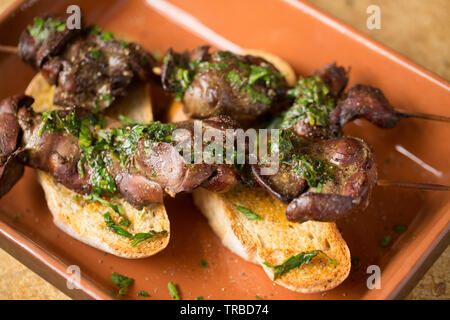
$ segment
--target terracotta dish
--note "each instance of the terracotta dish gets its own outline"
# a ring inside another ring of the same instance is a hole
[[[169,246],[156,256],[141,260],[127,260],[103,253],[71,238],[54,225],[33,170],[26,170],[25,176],[0,203],[0,246],[72,298],[113,299],[116,289],[109,278],[113,271],[134,278],[135,282],[129,291],[128,298],[137,298],[139,290],[145,290],[155,299],[170,299],[167,285],[170,280],[177,284],[184,299],[194,299],[200,295],[207,299],[255,299],[255,295],[269,299],[390,299],[404,296],[449,243],[450,213],[450,193],[377,187],[368,210],[340,224],[343,236],[348,243],[354,262],[350,276],[342,285],[324,295],[295,293],[274,284],[259,266],[246,262],[223,247],[193,203],[189,194],[166,200],[166,206],[170,218],[172,236]],[[18,1],[0,17],[0,44],[16,45],[21,31],[31,22],[34,16],[46,13],[64,12],[69,4],[79,3],[89,23],[95,23],[123,37],[136,41],[149,50],[163,52],[170,47],[181,50],[206,43],[224,49],[255,48],[274,53],[289,62],[300,75],[306,75],[328,63],[335,61],[351,68],[350,83],[363,83],[381,88],[392,104],[397,108],[449,116],[450,84],[437,76],[304,3],[295,1],[256,0],[240,1],[180,0],[89,1],[44,1]],[[405,120],[392,130],[381,130],[361,120],[345,128],[346,134],[362,138],[374,147],[380,179],[450,184],[450,128],[449,124],[420,120]],[[0,98],[23,92],[35,72],[14,55],[0,54]],[[367,290],[367,266],[376,264],[382,269],[381,290]],[[81,290],[68,290],[66,280],[71,274],[66,272],[69,265],[78,265],[81,271]],[[397,151],[399,145],[439,171],[432,173]],[[397,223],[409,227],[405,233],[399,234],[392,230]],[[392,236],[392,243],[385,248],[379,244],[385,235]],[[209,269],[199,265],[202,260],[209,262]]]

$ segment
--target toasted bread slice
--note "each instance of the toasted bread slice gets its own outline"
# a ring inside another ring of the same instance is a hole
[[[226,193],[215,193],[201,188],[193,191],[194,203],[207,218],[210,225],[226,247],[246,260],[262,266],[271,279],[275,279],[273,269],[263,263],[268,263],[273,266],[281,264],[293,255],[316,250],[322,251],[307,264],[292,270],[276,279],[276,283],[294,291],[306,293],[322,292],[336,287],[346,279],[350,271],[351,263],[350,252],[335,223],[328,223],[311,221],[300,224],[287,221],[285,215],[286,205],[274,198],[261,188],[238,188]],[[258,50],[245,50],[247,54],[263,57],[270,62],[286,76],[289,85],[294,85],[296,80],[295,73],[289,64],[275,55]],[[168,111],[169,121],[175,121],[179,119],[187,119],[179,102],[174,102]],[[261,216],[262,220],[248,220],[245,215],[235,208],[241,206]]]
[[[273,198],[261,188],[245,188],[231,191],[221,194],[211,192],[204,189],[198,189],[193,192],[194,203],[208,219],[210,225],[226,247],[246,260],[261,265],[270,278],[274,279],[273,269],[263,264],[279,265],[292,256],[304,252],[319,250],[323,252],[318,254],[310,263],[292,270],[275,280],[276,283],[294,291],[305,293],[319,292],[329,290],[337,286],[345,280],[349,273],[351,265],[349,249],[334,223],[315,222],[295,223],[287,221],[285,214],[286,205]],[[237,205],[248,209],[262,217],[262,220],[248,220],[244,214],[237,210]]]
[[[37,170],[38,179],[44,190],[48,206],[53,216],[54,222],[58,227],[73,237],[87,244],[111,254],[126,258],[144,258],[155,254],[167,246],[170,236],[170,226],[167,214],[163,204],[153,204],[140,210],[133,207],[118,195],[109,202],[122,205],[123,213],[132,223],[127,230],[132,234],[149,232],[149,230],[159,231],[166,230],[167,233],[132,246],[130,240],[108,230],[105,224],[103,214],[109,212],[113,215],[111,208],[104,204],[96,202],[92,203],[85,200],[76,193],[58,183],[47,173]],[[153,120],[149,90],[148,86],[140,84],[131,89],[127,97],[119,100],[107,111],[107,115],[113,117],[122,114],[133,120],[144,122]],[[25,93],[35,98],[33,106],[35,111],[40,112],[57,109],[53,104],[54,86],[49,86],[42,74],[37,74],[30,83]]]

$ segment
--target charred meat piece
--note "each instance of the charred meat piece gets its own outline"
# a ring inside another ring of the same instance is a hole
[[[17,118],[17,113],[18,109],[24,106],[29,106],[33,103],[33,99],[30,97],[22,95],[16,95],[18,96],[9,97],[0,101],[0,159],[4,159],[18,149],[20,141],[21,135],[21,130],[20,125]]]
[[[90,173],[88,172],[84,175],[79,174],[79,163],[81,156],[81,152],[77,138],[64,130],[56,130],[53,132],[46,130],[41,130],[42,120],[42,116],[35,114],[31,107],[21,108],[18,112],[18,118],[24,134],[23,140],[24,142],[20,156],[22,162],[28,166],[47,172],[55,178],[55,180],[72,190],[78,193],[85,194],[92,192],[92,187],[90,181]],[[64,118],[65,114],[59,115]],[[63,111],[61,113],[67,112]]]
[[[301,195],[308,186],[306,180],[302,178],[297,175],[292,173],[292,168],[288,165],[282,164],[276,173],[271,175],[261,175],[261,168],[265,166],[256,165],[252,165],[252,172],[258,184],[281,201],[289,203],[293,199]]]
[[[33,102],[33,98],[22,95],[17,95],[0,101],[0,198],[9,191],[22,176],[24,171],[24,165],[19,161],[20,147],[20,140],[22,136],[22,131],[17,118],[17,110],[25,106],[30,106]]]
[[[312,74],[319,76],[324,82],[330,90],[330,94],[336,98],[340,97],[348,82],[348,72],[345,68],[341,66],[337,66],[335,62],[324,66],[324,68],[316,71]]]
[[[64,53],[52,59],[49,63],[60,66],[59,73],[57,78],[54,102],[59,105],[69,107],[75,105],[93,110],[102,110],[108,107],[116,98],[125,96],[130,85],[136,80],[145,81],[149,80],[154,61],[153,57],[136,44],[118,41],[111,36],[105,36],[106,32],[102,32],[95,28],[90,28],[84,36],[71,43],[67,48]]]
[[[11,190],[11,189],[22,176],[24,172],[24,166],[18,159],[18,155],[21,151],[16,151],[6,158],[0,163],[0,199],[4,195]]]
[[[178,131],[172,135],[172,143],[161,143],[152,147],[150,151],[145,147],[145,143],[141,142],[138,147],[138,156],[136,160],[140,168],[146,171],[152,173],[152,179],[157,182],[164,188],[166,192],[173,196],[177,193],[184,191],[189,191],[201,185],[206,186],[212,190],[226,190],[237,184],[238,180],[236,173],[232,165],[219,164],[213,159],[208,159],[208,156],[214,156],[208,152],[210,146],[214,147],[210,150],[215,153],[214,144],[220,140],[220,146],[224,145],[226,136],[224,133],[226,129],[235,128],[235,123],[226,117],[219,117],[202,120],[204,121],[192,120],[176,123]],[[198,160],[191,150],[200,147],[203,151],[202,158]],[[201,140],[196,142],[194,139],[196,124],[201,135]],[[174,143],[182,149],[178,151],[173,145]],[[201,144],[196,146],[198,142]]]
[[[116,98],[125,96],[130,85],[135,81],[146,81],[150,79],[155,61],[152,55],[136,44],[115,39],[111,32],[105,31],[96,26],[85,28],[69,30],[65,23],[67,16],[47,16],[43,18],[35,18],[34,23],[24,30],[20,39],[18,53],[22,59],[41,71],[50,84],[56,85],[54,104],[70,108],[76,106],[95,111],[99,111],[108,107]]]
[[[162,81],[164,89],[177,95],[177,99],[183,100],[185,113],[193,118],[205,118],[220,115],[228,115],[245,127],[249,126],[267,113],[280,111],[286,104],[285,92],[287,87],[286,80],[274,66],[262,58],[248,55],[244,56],[238,55],[225,51],[208,52],[209,47],[204,46],[179,54],[174,52],[170,49],[165,57],[162,72]]]
[[[295,87],[289,90],[288,93],[294,100],[293,105],[283,114],[280,126],[281,128],[292,129],[297,135],[301,136],[319,138],[335,137],[340,134],[339,127],[337,130],[335,123],[337,120],[335,112],[336,104],[338,96],[346,84],[348,79],[345,70],[333,64],[327,66],[322,70],[316,71],[315,75],[305,78],[299,79]]]
[[[258,184],[281,201],[289,203],[286,213],[288,221],[301,222],[309,220],[328,221],[334,221],[368,205],[368,197],[377,180],[374,156],[369,146],[359,139],[347,137],[325,140],[308,138],[294,135],[290,130],[281,135],[279,145],[279,159],[265,160],[252,166],[253,174]],[[270,161],[279,161],[279,168],[273,173],[267,172],[263,173],[262,168],[274,167]]]
[[[350,88],[344,98],[338,104],[335,112],[337,113],[338,125],[342,126],[348,122],[359,118],[363,118],[375,125],[381,128],[392,128],[396,126],[401,117],[396,112],[389,102],[380,90],[363,84],[356,84]]]
[[[363,84],[357,84],[351,87],[346,94],[342,93],[348,81],[347,73],[344,68],[336,66],[336,64],[329,64],[323,69],[315,72],[313,76],[305,79],[300,79],[295,87],[288,92],[296,99],[294,103],[284,114],[280,126],[284,128],[291,128],[297,135],[318,138],[334,138],[342,136],[342,127],[348,122],[362,118],[381,128],[394,128],[401,118],[408,116],[397,112],[395,110],[380,90]]]
[[[163,124],[156,122],[146,124],[136,123],[121,124],[87,112],[83,108],[53,111],[40,114],[35,113],[28,104],[22,103],[16,107],[10,103],[0,109],[13,115],[15,119],[3,119],[10,126],[18,126],[23,135],[23,145],[16,156],[14,152],[17,147],[17,138],[15,138],[15,150],[7,142],[4,149],[8,154],[1,166],[2,195],[9,190],[2,184],[11,185],[11,174],[21,171],[15,164],[25,165],[48,172],[55,180],[73,191],[91,198],[109,197],[119,194],[135,207],[140,208],[154,202],[161,202],[165,191],[173,196],[180,192],[188,192],[201,185],[205,185],[214,190],[227,190],[239,182],[232,165],[221,165],[201,163],[192,163],[190,157],[186,160],[177,148],[178,144],[194,141],[194,121],[181,122],[179,127],[185,135],[175,135],[176,126],[172,124]],[[204,130],[213,129],[218,132],[230,127],[234,122],[221,118],[198,121]],[[225,137],[222,133],[218,139]],[[11,159],[19,161],[11,163]]]
[[[124,171],[116,176],[115,180],[119,191],[124,198],[132,205],[136,207],[141,207],[148,204],[153,203],[159,203],[163,201],[164,192],[160,185],[156,182],[150,180],[144,176],[140,174],[132,174],[128,172]]]
[[[238,184],[239,182],[238,178],[240,174],[236,170],[235,166],[222,165],[218,165],[212,175],[206,181],[202,183],[201,187],[213,192],[221,193],[229,191],[232,187]]]
[[[193,164],[187,163],[183,157],[179,153],[170,143],[160,143],[153,147],[147,151],[144,145],[145,141],[141,141],[138,147],[138,152],[136,160],[142,170],[146,172],[150,172],[156,182],[163,187],[166,192],[172,196],[183,191],[191,191],[202,183],[211,176],[213,169],[204,163],[200,164]]]
[[[312,188],[292,201],[288,206],[286,213],[288,221],[303,222],[310,220],[323,221],[335,221],[352,213],[366,208],[368,206],[370,194],[377,180],[376,166],[373,153],[369,146],[359,139],[347,137],[318,141],[318,145],[313,147],[318,149],[312,153],[334,165],[333,176],[330,180],[325,182],[321,188]]]
[[[50,58],[58,55],[65,49],[66,45],[79,36],[83,27],[80,29],[68,29],[66,25],[67,15],[49,15],[42,17],[35,17],[33,24],[28,26],[21,34],[18,47],[18,55],[26,62],[36,69],[40,69]]]
[[[310,220],[326,222],[333,221],[346,216],[353,212],[355,207],[352,197],[340,195],[341,194],[331,194],[307,192],[294,200],[290,203],[286,211],[286,216],[289,221],[298,222],[305,222]]]
[[[397,125],[400,119],[407,116],[397,113],[380,90],[363,84],[357,84],[351,87],[346,94],[342,93],[348,81],[347,72],[344,68],[331,64],[315,72],[313,76],[304,79],[300,79],[295,87],[288,92],[296,101],[284,114],[280,126],[284,128],[291,128],[297,135],[318,138],[334,138],[342,135],[342,127],[348,122],[360,118],[364,119],[381,128],[392,128]]]

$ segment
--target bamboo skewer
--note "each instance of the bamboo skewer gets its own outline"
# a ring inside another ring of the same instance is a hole
[[[396,110],[397,115],[398,115],[403,118],[417,118],[429,120],[445,122],[450,122],[450,117],[443,116],[439,115],[428,114],[419,112],[416,112],[403,110],[397,109],[399,110]]]
[[[450,186],[442,185],[438,184],[418,183],[406,182],[396,181],[382,180],[378,180],[377,184],[378,186],[389,187],[394,187],[407,188],[424,190],[445,191],[450,191]]]
[[[14,46],[2,45],[0,45],[0,52],[8,53],[11,54],[15,54],[17,52],[18,48]]]
[[[378,180],[377,185],[385,187],[395,187],[415,189],[425,190],[446,191],[450,191],[450,186],[435,184],[419,183],[403,182],[383,180]],[[397,109],[396,112],[400,117],[407,118],[417,118],[445,122],[450,122],[450,117],[443,116],[439,115],[427,114],[418,112],[408,111]],[[18,49],[16,46],[0,45],[0,52],[11,54],[15,54]],[[155,67],[153,71],[156,75],[161,73],[160,67]]]

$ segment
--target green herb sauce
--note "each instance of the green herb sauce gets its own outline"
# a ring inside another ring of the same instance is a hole
[[[319,76],[314,76],[312,77],[299,79],[295,87],[288,91],[289,96],[295,99],[294,105],[285,113],[281,124],[281,128],[288,128],[297,123],[303,121],[307,122],[312,126],[327,126],[330,112],[335,108],[335,101],[331,96],[328,87]]]
[[[29,25],[27,28],[32,37],[39,40],[40,42],[44,42],[49,36],[53,31],[60,32],[65,31],[66,27],[65,23],[61,21],[49,18],[45,20],[40,17],[35,17],[33,25]]]
[[[117,188],[115,180],[108,169],[113,159],[119,159],[121,164],[125,169],[129,166],[131,158],[136,149],[138,143],[141,139],[145,139],[145,147],[151,147],[154,143],[163,142],[172,143],[171,136],[176,127],[172,124],[163,124],[159,122],[154,122],[146,124],[137,123],[124,117],[119,117],[125,124],[117,129],[104,130],[104,119],[95,113],[84,118],[78,119],[75,111],[64,116],[57,111],[44,112],[37,135],[41,136],[45,131],[53,132],[64,131],[78,138],[81,155],[78,165],[78,172],[82,177],[86,174],[85,167],[89,168],[90,177],[93,193],[84,197],[87,201],[104,203],[121,216],[123,212],[122,207],[103,198],[105,196],[113,197],[117,192]],[[132,234],[125,229],[131,225],[131,221],[122,217],[120,222],[116,223],[109,212],[104,214],[105,223],[108,229],[122,236],[132,240],[131,245],[134,246],[148,239],[168,233],[166,231],[156,232],[152,230],[146,233]]]
[[[275,89],[281,85],[283,76],[267,64],[263,63],[261,65],[257,65],[246,63],[230,52],[226,51],[216,51],[211,54],[208,61],[194,61],[187,63],[183,63],[180,61],[174,61],[174,69],[171,76],[172,91],[176,93],[177,100],[180,101],[186,90],[188,89],[197,73],[203,70],[214,69],[220,71],[228,71],[223,75],[230,84],[248,95],[253,102],[260,102],[266,104],[270,104],[275,96]],[[264,85],[263,90],[261,90],[261,86],[257,87],[257,84]],[[167,55],[163,61],[167,64]]]
[[[301,155],[294,155],[291,160],[295,174],[303,179],[305,179],[310,187],[317,187],[320,193],[324,183],[334,178],[334,171],[335,167],[329,164],[325,161],[316,159],[306,154]]]

